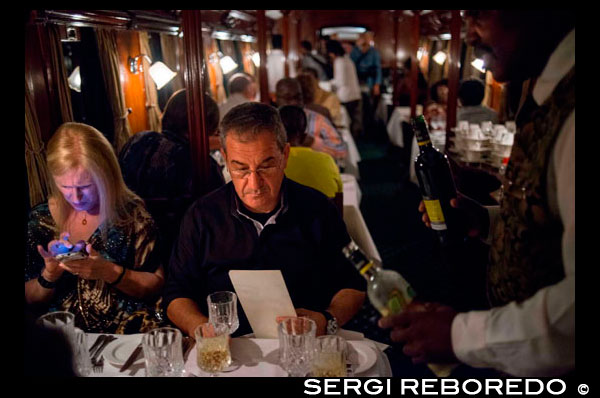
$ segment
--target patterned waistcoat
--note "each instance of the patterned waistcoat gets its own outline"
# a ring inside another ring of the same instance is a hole
[[[550,212],[547,197],[547,176],[551,151],[565,121],[575,107],[575,67],[559,82],[552,94],[541,106],[537,106],[531,96],[522,106],[516,119],[517,131],[503,186],[503,194],[500,219],[494,227],[488,271],[488,297],[492,306],[498,306],[513,301],[522,301],[531,297],[540,289],[558,282],[564,278],[561,244],[563,226],[560,220]]]

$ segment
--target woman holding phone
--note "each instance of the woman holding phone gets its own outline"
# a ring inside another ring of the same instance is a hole
[[[60,126],[48,143],[47,153],[50,193],[48,202],[37,205],[30,212],[27,233],[27,249],[25,271],[25,298],[27,303],[44,311],[62,310],[75,313],[76,326],[87,332],[104,333],[139,333],[156,327],[161,321],[158,302],[164,282],[164,270],[159,259],[157,247],[158,232],[141,199],[125,186],[113,147],[96,128],[80,123],[66,123]]]

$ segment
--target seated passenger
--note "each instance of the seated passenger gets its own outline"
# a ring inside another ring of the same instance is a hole
[[[143,198],[149,211],[157,223],[164,244],[161,256],[164,264],[168,262],[173,241],[179,230],[179,223],[182,215],[195,198],[192,184],[193,174],[188,133],[188,120],[186,90],[182,89],[173,94],[166,105],[161,120],[162,132],[147,131],[134,134],[123,147],[119,155],[119,161],[125,182],[130,189]],[[215,101],[205,93],[204,102],[207,117],[206,126],[210,135],[218,129],[219,111]],[[220,165],[210,156],[209,182],[203,192],[209,192],[223,185],[224,181]]]
[[[308,109],[312,110],[324,116],[333,123],[332,116],[327,108],[314,102],[316,87],[319,83],[309,74],[304,74],[300,73],[296,78],[300,84],[302,93],[304,107]]]
[[[314,140],[311,147],[315,150],[330,154],[338,163],[342,163],[347,156],[347,147],[340,134],[329,120],[325,116],[304,107],[301,87],[297,79],[285,78],[279,81],[276,86],[276,100],[278,107],[286,105],[294,105],[303,107],[307,117],[307,132]]]
[[[338,208],[342,208],[343,204],[342,200],[343,186],[339,170],[332,157],[325,153],[315,151],[310,148],[310,142],[307,143],[306,124],[306,117],[302,108],[295,106],[288,105],[279,109],[279,113],[286,130],[288,142],[291,146],[285,174],[289,179],[318,190],[326,195],[329,199],[339,199]]]
[[[229,78],[228,85],[229,97],[224,103],[219,106],[220,121],[228,111],[238,105],[250,101],[255,101],[257,94],[257,87],[252,76],[245,73],[237,73]]]
[[[481,122],[490,121],[495,124],[498,123],[498,115],[496,111],[482,104],[485,93],[485,88],[484,83],[477,79],[468,79],[461,83],[458,94],[458,98],[462,106],[457,109],[457,121],[467,121],[471,124],[480,124]]]
[[[207,320],[207,296],[215,291],[234,291],[228,274],[229,270],[281,270],[298,316],[307,316],[316,322],[318,335],[324,334],[330,317],[323,314],[327,310],[341,326],[351,319],[359,310],[364,300],[365,281],[345,258],[341,250],[350,240],[343,221],[332,204],[320,193],[286,178],[284,173],[289,153],[285,130],[276,108],[260,103],[245,103],[234,108],[226,115],[220,125],[223,153],[232,177],[232,182],[196,201],[188,210],[182,222],[180,234],[169,265],[168,278],[163,295],[165,308],[169,319],[184,332],[191,336],[196,327]],[[252,332],[247,318],[238,302],[239,329],[233,335],[242,335]]]
[[[337,129],[341,128],[348,127],[350,126],[344,126],[343,118],[341,108],[341,103],[337,95],[332,92],[324,90],[318,85],[318,74],[316,70],[311,68],[302,68],[300,72],[302,74],[310,74],[317,83],[315,87],[314,102],[316,104],[321,105],[329,110],[334,124]]]
[[[60,310],[75,313],[75,325],[87,332],[124,334],[145,332],[160,325],[161,316],[154,311],[159,309],[158,300],[164,281],[164,272],[158,254],[157,230],[141,199],[125,186],[113,148],[108,140],[95,128],[81,123],[64,123],[48,142],[47,154],[50,194],[48,202],[36,205],[29,214],[25,271],[25,298],[27,303],[43,312]],[[69,249],[76,250],[80,249],[89,255],[83,259],[59,260],[54,256]]]

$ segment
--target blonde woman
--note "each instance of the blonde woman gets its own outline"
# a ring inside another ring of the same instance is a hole
[[[64,123],[48,142],[47,157],[51,190],[48,202],[34,207],[30,213],[28,228],[25,273],[25,297],[27,303],[44,311],[65,310],[76,314],[76,325],[87,332],[108,333],[138,333],[155,327],[160,323],[161,315],[155,311],[164,282],[164,271],[159,259],[157,246],[157,230],[141,199],[125,186],[116,157],[108,140],[96,128],[80,123]],[[54,256],[64,250],[80,248],[89,255],[83,259],[59,260]]]

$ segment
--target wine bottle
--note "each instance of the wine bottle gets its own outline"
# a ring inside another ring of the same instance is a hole
[[[453,224],[454,211],[450,205],[450,199],[457,197],[456,189],[447,156],[439,151],[432,145],[427,125],[424,117],[421,115],[411,121],[419,148],[419,153],[415,160],[415,170],[428,217],[431,223],[431,227],[443,247],[448,246],[452,235]]]
[[[353,240],[347,246],[342,249],[344,255],[355,267],[367,281],[367,295],[372,305],[384,316],[393,315],[401,312],[412,300],[416,294],[406,280],[398,273],[392,270],[383,269],[365,254]]]

